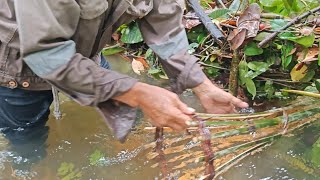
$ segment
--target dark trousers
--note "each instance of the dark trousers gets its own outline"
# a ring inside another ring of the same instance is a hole
[[[10,151],[17,156],[27,160],[22,162],[15,162],[14,166],[19,169],[25,169],[45,156],[46,156],[46,142],[48,135],[49,127],[45,126],[50,112],[50,106],[53,100],[52,90],[44,91],[31,91],[19,89],[11,89],[0,86],[0,130],[10,142],[9,152]],[[102,55],[101,62],[101,66],[107,69],[110,68],[109,64]]]

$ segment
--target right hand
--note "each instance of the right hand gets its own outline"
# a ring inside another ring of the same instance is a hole
[[[162,88],[138,82],[131,89],[125,93],[119,96],[112,98],[114,99],[127,104],[133,107],[140,107],[146,116],[150,118],[149,120],[154,126],[159,127],[170,127],[177,131],[181,131],[187,129],[187,121],[192,121],[191,116],[195,113],[194,109],[190,108],[180,100],[176,94]]]

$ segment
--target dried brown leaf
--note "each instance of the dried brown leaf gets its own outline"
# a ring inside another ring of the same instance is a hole
[[[135,59],[133,59],[132,62],[132,68],[135,73],[139,75],[141,75],[141,71],[144,71],[145,69],[143,63],[142,63],[139,61]]]

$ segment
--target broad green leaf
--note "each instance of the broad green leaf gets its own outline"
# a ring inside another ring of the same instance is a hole
[[[234,12],[239,11],[239,9],[241,1],[239,0],[233,0],[230,6],[229,5],[229,10]]]
[[[264,71],[264,72],[269,68],[269,64],[265,62],[253,61],[248,63],[248,67],[252,70],[257,71]]]
[[[143,41],[143,38],[137,22],[135,22],[131,24],[126,28],[121,31],[122,32],[121,41],[124,43],[129,44],[133,44],[138,43]]]
[[[273,19],[275,20],[270,20],[271,28],[271,30],[277,30],[281,28],[287,24],[288,22],[287,20],[281,19]]]
[[[271,34],[272,33],[264,32],[260,32],[254,39],[255,41],[259,41],[259,42],[265,39],[265,38]]]
[[[309,70],[306,74],[300,81],[301,82],[310,82],[313,78],[315,75],[315,71],[313,70]]]
[[[206,38],[207,34],[206,33],[202,33],[198,35],[200,36],[197,37],[197,41],[199,44],[203,44]]]
[[[228,9],[218,9],[216,10],[215,10],[207,16],[211,17],[209,18],[215,19],[225,15],[229,12],[231,11]]]
[[[313,32],[312,34],[311,34],[308,36],[303,36],[295,37],[294,35],[292,36],[280,36],[281,39],[289,40],[297,43],[306,47],[311,47],[313,44],[315,40],[315,36]]]
[[[247,82],[246,81],[247,78],[245,77],[248,72],[248,68],[247,63],[246,61],[240,61],[239,66],[239,74],[240,84],[243,85]]]
[[[281,51],[281,58],[282,64],[281,62],[283,69],[287,69],[287,68],[292,61],[293,56],[289,53],[294,49],[294,44],[291,42],[287,42],[282,46]]]
[[[298,4],[297,0],[282,0],[284,5],[286,9],[286,10],[290,11],[299,12],[300,10],[299,6],[298,8]]]
[[[252,56],[259,55],[263,53],[263,49],[262,48],[258,48],[256,43],[252,42],[251,42],[245,46],[244,49],[244,54],[248,56]]]
[[[305,77],[308,71],[308,66],[304,64],[298,63],[298,65],[297,63],[293,69],[292,69],[290,73],[292,81],[299,81]]]
[[[260,2],[263,6],[270,7],[279,6],[283,4],[282,0],[260,0]]]
[[[122,47],[114,47],[112,48],[104,48],[102,51],[103,55],[108,56],[106,55],[111,55],[119,53],[124,51],[126,49]]]
[[[148,74],[154,75],[155,74],[161,73],[161,70],[159,69],[149,69],[148,72]]]
[[[252,98],[253,100],[256,95],[256,87],[253,80],[249,79],[246,79],[246,85],[248,92],[254,97]]]

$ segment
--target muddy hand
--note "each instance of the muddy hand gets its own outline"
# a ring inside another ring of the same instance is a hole
[[[184,130],[188,127],[187,123],[192,120],[191,115],[195,113],[195,109],[189,108],[185,103],[181,102],[177,95],[169,91],[162,88],[157,87],[142,83],[138,83],[127,92],[120,96],[115,97],[114,99],[120,101],[129,105],[133,107],[140,107],[144,113],[149,119],[152,124],[157,127],[170,127],[176,131],[180,131]]]
[[[210,113],[222,114],[229,113],[234,113],[236,112],[236,108],[247,108],[248,104],[235,97],[214,85],[212,84],[210,80],[206,78],[206,80],[201,84],[193,89],[193,90],[198,97],[201,103],[207,112]]]

